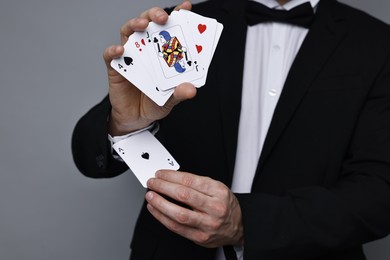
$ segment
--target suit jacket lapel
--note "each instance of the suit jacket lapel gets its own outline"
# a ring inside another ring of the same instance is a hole
[[[343,22],[343,15],[342,10],[334,0],[322,0],[318,7],[316,18],[293,63],[285,83],[284,88],[276,108],[274,114],[264,145],[256,173],[256,178],[260,174],[262,166],[266,160],[283,131],[288,124],[295,112],[300,102],[304,96],[308,88],[327,61],[331,54],[345,34],[345,27]]]
[[[228,172],[227,181],[227,185],[231,185],[235,159],[241,102],[242,83],[246,33],[247,27],[245,17],[245,7],[246,1],[240,1],[228,0],[223,3],[221,16],[216,18],[225,26],[215,54],[217,80],[217,84],[220,95],[220,104],[222,123],[223,135],[225,146]]]

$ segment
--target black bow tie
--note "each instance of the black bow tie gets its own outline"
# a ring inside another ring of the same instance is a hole
[[[253,25],[264,22],[275,22],[286,23],[301,26],[309,29],[314,17],[314,12],[311,3],[307,2],[296,7],[288,11],[282,10],[271,9],[260,3],[253,1],[248,1],[247,3],[246,16],[248,25]]]

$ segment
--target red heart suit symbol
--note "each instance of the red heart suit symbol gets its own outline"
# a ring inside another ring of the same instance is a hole
[[[207,28],[208,27],[204,24],[199,24],[198,27],[198,29],[201,35]]]
[[[142,45],[146,46],[145,45],[145,41],[146,40],[142,39],[141,40]],[[142,51],[142,47],[141,49],[138,43],[137,43],[139,47],[139,51]]]
[[[197,52],[200,53],[202,50],[202,45],[196,45]]]

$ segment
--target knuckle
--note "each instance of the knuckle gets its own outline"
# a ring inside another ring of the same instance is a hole
[[[127,30],[127,25],[128,27],[127,23],[123,25],[120,27],[120,33],[121,35],[125,35]]]
[[[133,32],[133,29],[137,23],[138,21],[139,23],[140,19],[136,17],[136,18],[129,19],[126,23],[121,26],[120,30],[120,34],[125,36],[129,36],[129,34]]]
[[[214,231],[217,230],[219,230],[222,226],[222,222],[217,220],[213,220],[215,221],[211,221],[209,224],[209,228]]]
[[[182,187],[178,187],[176,193],[177,191],[177,197],[180,201],[184,202],[189,201],[189,200],[191,196],[189,189]]]
[[[217,186],[216,188],[220,194],[225,195],[229,194],[230,190],[221,182],[218,181],[216,186]]]
[[[206,180],[206,181],[200,183],[199,185],[199,189],[203,191],[206,191],[207,193],[211,193],[212,189],[212,185],[210,185],[210,182]]]
[[[229,200],[231,196],[231,191],[222,183],[218,183],[218,185],[214,188],[215,190],[215,194],[217,194],[217,196],[223,200]]]
[[[184,224],[189,222],[189,216],[186,212],[182,211],[180,211],[179,213],[178,211],[176,218],[178,222]]]
[[[161,191],[163,188],[163,184],[161,180],[157,179],[150,179],[149,182],[150,180],[149,184],[151,188],[157,191]]]
[[[214,211],[216,216],[220,218],[224,218],[228,216],[228,209],[227,205],[223,204],[218,204],[214,206]]]
[[[200,244],[207,244],[210,240],[210,235],[207,233],[201,232],[196,238],[196,242],[198,242]]]
[[[224,186],[222,186],[221,188],[220,186],[221,193],[223,196],[224,197],[229,197],[230,195],[230,190],[228,189]]]
[[[216,181],[211,178],[207,176],[206,176],[203,178],[207,181],[205,182]]]
[[[193,176],[188,175],[184,175],[186,176],[183,176],[182,180],[182,184],[186,186],[192,186],[192,185],[194,181],[194,180]]]
[[[167,224],[167,228],[172,231],[176,233],[179,233],[180,229],[180,225],[179,224],[174,222],[169,222],[171,223]]]

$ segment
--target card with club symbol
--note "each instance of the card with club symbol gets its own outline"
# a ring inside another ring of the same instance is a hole
[[[136,32],[131,35],[125,45],[125,51],[122,57],[115,59],[111,62],[111,66],[157,104],[163,106],[173,93],[176,86],[185,82],[191,82],[197,87],[203,86],[206,82],[207,72],[222,32],[223,26],[214,19],[202,16],[186,10],[181,10],[172,12],[166,24],[160,25],[150,22],[148,26],[144,32]]]
[[[118,142],[113,145],[113,148],[129,167],[130,169],[145,188],[146,188],[147,180],[155,176],[156,171],[163,169],[178,170],[180,166],[162,144],[148,131],[143,131],[143,132],[136,134]]]

